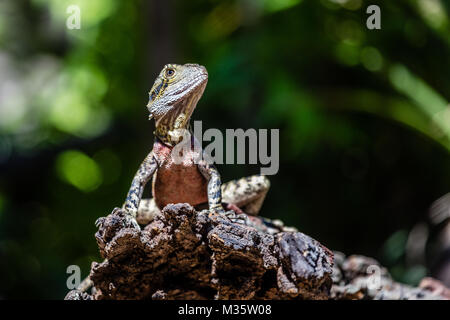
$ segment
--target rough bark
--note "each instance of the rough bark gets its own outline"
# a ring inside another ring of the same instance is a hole
[[[415,288],[393,282],[386,269],[372,259],[360,256],[345,257],[342,253],[334,253],[317,241],[294,229],[286,227],[279,221],[270,221],[263,218],[239,215],[229,212],[226,216],[213,214],[206,210],[198,212],[187,204],[167,205],[162,212],[142,230],[135,229],[127,220],[123,211],[117,208],[101,222],[99,229],[95,236],[102,256],[105,260],[101,263],[93,262],[90,275],[94,286],[89,294],[74,290],[67,294],[66,299],[72,300],[101,299],[312,299],[317,300],[334,299],[445,299],[445,287],[434,282],[423,288]]]

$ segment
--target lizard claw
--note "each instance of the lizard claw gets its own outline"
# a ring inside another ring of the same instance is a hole
[[[141,229],[140,225],[138,223],[135,218],[131,218],[129,222],[131,222],[132,225],[134,229],[136,229],[140,231]]]
[[[102,217],[98,218],[95,222],[96,229],[97,228],[99,228],[103,223],[105,219],[105,217]]]
[[[213,220],[223,216],[224,214],[225,216],[225,211],[221,205],[218,206],[213,208],[212,207],[209,211],[208,217]]]

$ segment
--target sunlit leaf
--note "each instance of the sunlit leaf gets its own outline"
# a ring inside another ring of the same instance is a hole
[[[95,161],[80,151],[72,150],[64,152],[58,156],[56,163],[57,172],[62,180],[72,185],[78,189],[85,192],[89,192],[97,189],[103,180],[100,168]]]

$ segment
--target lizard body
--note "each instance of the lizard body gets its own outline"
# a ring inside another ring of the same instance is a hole
[[[207,182],[194,163],[194,159],[199,156],[197,152],[193,150],[191,155],[183,157],[182,163],[178,164],[174,162],[171,155],[173,147],[168,146],[157,140],[153,146],[154,155],[158,158],[157,162],[162,164],[158,168],[153,178],[152,189],[152,194],[158,208],[162,208],[171,203],[188,203],[194,206],[199,205],[208,201],[207,192]]]
[[[191,147],[184,150],[181,163],[174,161],[173,155],[174,147],[182,141],[186,130],[190,130],[189,121],[194,110],[205,89],[208,79],[206,68],[197,64],[188,64],[182,65],[168,64],[163,69],[155,81],[149,94],[149,102],[147,106],[150,113],[149,119],[154,118],[156,123],[155,140],[152,150],[144,160],[133,179],[130,189],[123,207],[129,214],[131,220],[137,219],[142,225],[152,220],[153,216],[167,204],[184,202],[196,207],[208,202],[209,209],[214,212],[223,213],[222,201],[226,200],[228,208],[242,213],[241,208],[247,208],[249,214],[257,214],[261,206],[270,183],[265,176],[254,176],[245,178],[222,185],[219,173],[213,164],[206,161],[207,157],[201,149],[194,147],[199,145],[193,134],[190,135]],[[148,181],[153,178],[152,191],[153,199],[142,199],[143,190]]]

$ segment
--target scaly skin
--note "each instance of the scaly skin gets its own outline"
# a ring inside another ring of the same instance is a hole
[[[250,214],[257,214],[270,184],[264,176],[255,176],[239,180],[222,186],[220,175],[214,165],[206,161],[207,155],[200,161],[194,162],[202,151],[195,149],[193,145],[200,145],[191,134],[191,146],[184,155],[181,163],[175,163],[172,154],[173,148],[183,140],[183,133],[190,129],[189,124],[190,118],[207,84],[208,74],[204,67],[196,64],[187,64],[183,65],[167,64],[157,78],[149,94],[150,98],[147,106],[150,113],[149,119],[154,118],[156,123],[155,140],[152,150],[142,163],[133,180],[123,208],[129,213],[130,218],[136,227],[135,219],[142,223],[148,223],[158,211],[168,204],[184,202],[196,206],[207,202],[212,212],[223,213],[222,200],[222,191],[226,192],[225,197],[228,204],[227,208],[242,212],[238,206],[247,208]],[[153,198],[141,200],[144,187],[153,176],[152,190]]]
[[[173,148],[182,141],[184,130],[188,130],[190,117],[205,88],[209,76],[205,68],[196,64],[176,65],[165,65],[150,91],[150,99],[148,106],[150,117],[156,120],[155,141],[152,152],[144,160],[134,178],[125,202],[124,208],[132,218],[136,218],[145,185],[153,175],[153,194],[156,205],[160,209],[169,203],[187,202],[195,206],[207,200],[211,210],[223,211],[221,204],[221,186],[220,175],[215,167],[203,160],[196,165],[193,160],[199,156],[192,147],[189,153],[184,155],[181,165],[174,162],[172,155]]]

